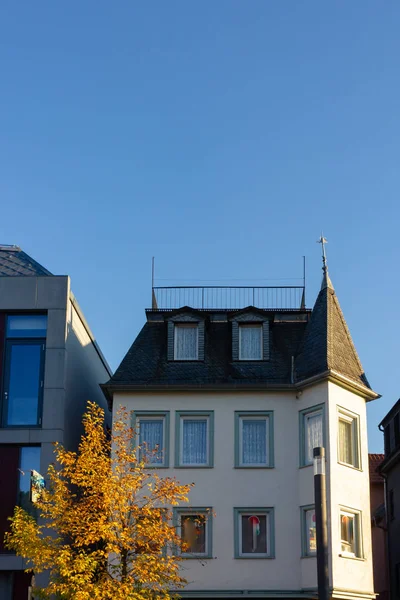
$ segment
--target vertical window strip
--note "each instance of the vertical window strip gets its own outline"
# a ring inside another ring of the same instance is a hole
[[[239,327],[239,354],[241,360],[262,360],[262,333],[263,331],[262,324],[241,324]]]
[[[143,417],[139,419],[139,435],[140,457],[141,461],[143,459],[151,465],[162,465],[164,461],[163,459],[164,443],[164,428],[165,420],[162,418],[147,418]]]
[[[268,465],[268,417],[255,418],[247,417],[241,417],[241,434],[240,438],[241,442],[241,465]]]
[[[186,323],[184,324],[175,324],[174,333],[174,351],[176,360],[198,360],[198,324]]]
[[[305,458],[307,464],[313,464],[313,452],[314,448],[318,447],[323,446],[323,425],[322,410],[317,410],[319,411],[312,412],[305,415],[305,425],[306,433],[305,437],[306,441],[306,451]]]
[[[181,461],[183,465],[207,465],[208,461],[208,418],[188,418],[182,417],[181,430],[182,441],[181,442]]]

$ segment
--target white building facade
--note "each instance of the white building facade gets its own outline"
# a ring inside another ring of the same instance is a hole
[[[130,410],[142,444],[153,450],[149,466],[184,483],[195,482],[189,504],[175,509],[175,522],[186,545],[182,573],[188,582],[180,596],[191,598],[315,598],[317,588],[316,551],[312,455],[313,447],[323,445],[326,449],[329,564],[329,578],[333,598],[374,598],[372,570],[366,413],[366,402],[376,398],[364,375],[330,280],[325,275],[322,287],[313,310],[299,309],[260,309],[250,306],[241,310],[208,310],[186,307],[172,311],[155,308],[147,312],[147,322],[114,376],[103,388],[113,408],[113,415],[122,405]]]

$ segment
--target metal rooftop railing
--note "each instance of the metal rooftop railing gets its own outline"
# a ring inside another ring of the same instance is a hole
[[[237,309],[252,306],[263,309],[296,309],[305,308],[305,285],[299,286],[165,286],[152,286],[152,309],[166,310],[188,306],[198,309]]]

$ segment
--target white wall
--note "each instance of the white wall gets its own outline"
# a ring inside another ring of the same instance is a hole
[[[332,468],[327,464],[327,487],[332,521],[335,525],[330,536],[332,547],[330,554],[330,579],[335,588],[357,589],[370,592],[372,572],[369,540],[369,512],[368,471],[361,472],[338,465],[336,461],[336,401],[362,415],[363,465],[368,468],[365,422],[365,404],[363,400],[328,383],[322,383],[303,391],[298,399],[294,393],[211,393],[174,393],[144,394],[114,393],[114,414],[122,404],[130,410],[170,410],[170,469],[159,470],[161,475],[176,476],[180,482],[197,484],[190,494],[190,506],[211,506],[216,514],[213,521],[213,559],[203,561],[185,560],[182,574],[190,582],[186,590],[296,590],[317,588],[316,558],[302,558],[300,507],[314,503],[313,466],[299,468],[299,411],[323,403],[330,407],[326,410],[327,429],[331,428],[327,444],[327,455],[333,458]],[[234,469],[234,412],[238,411],[274,410],[274,443],[275,469]],[[214,448],[214,469],[174,468],[175,410],[214,410],[215,425]],[[275,507],[275,559],[234,559],[233,507]],[[364,551],[370,560],[362,562],[355,560],[339,558],[339,503],[364,510],[364,533],[367,539],[364,543]],[[355,474],[361,483],[354,486]],[[328,482],[332,472],[332,485]]]

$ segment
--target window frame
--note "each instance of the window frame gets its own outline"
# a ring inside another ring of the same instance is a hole
[[[342,407],[338,406],[337,409],[337,462],[344,466],[362,471],[360,440],[360,416]],[[340,431],[339,424],[340,420],[346,421],[346,422],[351,424],[351,447],[353,463],[348,463],[344,461],[340,460]]]
[[[175,547],[175,552],[185,559],[212,559],[213,557],[212,553],[213,541],[213,518],[212,507],[189,507],[185,508],[181,507],[174,507],[173,512],[173,523],[177,533],[182,541],[181,522],[181,516],[193,516],[200,515],[205,517],[205,552],[203,553],[182,552],[180,547]]]
[[[23,450],[27,448],[34,448],[39,450],[39,467],[38,472],[41,473],[41,469],[40,465],[42,456],[42,444],[18,444],[19,454],[18,462],[19,466],[19,470],[17,488],[17,492],[16,505],[24,509],[31,516],[37,521],[39,516],[38,511],[36,507],[32,502],[30,498],[30,493],[28,496],[29,505],[28,503],[29,511],[22,501],[21,481],[23,476],[28,473],[28,471],[23,471],[22,466]],[[31,483],[31,473],[32,469],[29,469],[29,487],[30,489]]]
[[[274,411],[235,411],[235,430],[234,434],[235,438],[235,468],[246,469],[271,469],[275,467],[274,460]],[[263,419],[267,420],[267,425],[266,429],[267,435],[266,443],[267,453],[267,464],[246,464],[242,463],[242,450],[243,446],[242,431],[242,425],[243,419]]]
[[[239,361],[263,361],[263,354],[264,356],[263,347],[263,322],[239,322],[239,342],[238,353]],[[242,357],[242,332],[243,328],[259,328],[260,338],[260,357],[254,358]]]
[[[183,362],[198,361],[199,359],[199,323],[196,321],[183,321],[181,322],[174,322],[173,336],[174,336],[173,344],[174,352],[174,361],[185,361]],[[177,329],[195,329],[196,333],[196,356],[188,358],[177,357],[177,337],[176,333]]]
[[[343,558],[360,560],[364,560],[363,548],[362,525],[362,511],[344,506],[339,506],[339,544],[340,542],[339,556]],[[341,524],[341,517],[344,516],[354,518],[353,524],[354,542],[354,548],[355,552],[348,552],[342,549],[342,541]]]
[[[43,399],[44,387],[46,348],[46,338],[35,338],[31,337],[25,338],[15,338],[11,337],[5,339],[4,354],[4,372],[2,390],[2,402],[1,427],[9,429],[33,429],[42,427],[43,409]],[[38,394],[36,418],[36,423],[26,424],[8,424],[9,401],[10,387],[11,361],[11,350],[13,346],[29,346],[40,346],[40,361],[38,383]]]
[[[299,452],[299,468],[309,467],[313,466],[313,461],[309,462],[307,460],[306,444],[307,440],[306,429],[306,419],[313,413],[322,412],[322,434],[323,446],[325,445],[326,435],[325,403],[320,404],[308,407],[299,411],[299,441],[300,445]]]
[[[275,520],[274,507],[234,507],[234,558],[242,560],[275,559]],[[248,516],[246,515],[266,516],[266,531],[267,553],[242,553],[241,549],[242,545],[242,531],[241,527],[242,521],[242,516]]]
[[[140,443],[140,418],[152,420],[158,420],[162,418],[164,423],[163,430],[164,439],[163,460],[163,464],[150,464],[146,463],[145,468],[148,469],[164,469],[169,468],[169,457],[170,435],[170,411],[144,410],[137,411],[132,411],[132,423],[135,433],[135,447],[138,452]],[[140,460],[139,451],[138,453],[138,457]]]
[[[214,468],[214,410],[201,410],[199,411],[176,411],[175,416],[175,468],[187,468],[191,469],[206,468]],[[207,423],[207,462],[203,464],[186,464],[182,462],[183,440],[183,427],[182,423],[185,418],[191,420],[195,419],[204,420],[206,417]]]
[[[315,507],[314,503],[309,505],[305,505],[300,507],[301,524],[301,558],[316,558],[317,553],[315,549],[315,551],[311,551],[309,547],[309,540],[307,532],[307,514],[310,510],[315,512]]]

